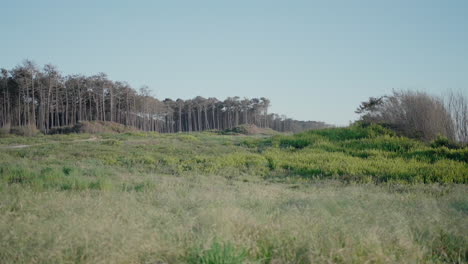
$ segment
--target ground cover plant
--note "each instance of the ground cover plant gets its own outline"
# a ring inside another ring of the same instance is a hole
[[[0,263],[365,263],[468,263],[468,188],[468,148],[439,139],[431,143],[400,137],[379,126],[357,126],[311,131],[293,135],[275,135],[271,136],[235,134],[223,135],[213,132],[166,134],[139,132],[103,134],[40,135],[32,137],[6,136],[0,139]]]

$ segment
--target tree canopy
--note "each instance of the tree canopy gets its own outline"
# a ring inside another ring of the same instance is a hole
[[[110,121],[148,131],[155,131],[169,133],[185,131],[221,130],[228,129],[244,124],[251,124],[261,127],[268,127],[278,131],[291,131],[296,132],[308,129],[322,128],[328,126],[324,122],[308,121],[299,121],[280,115],[268,112],[270,105],[270,100],[264,97],[258,98],[227,97],[224,101],[213,97],[207,98],[199,96],[189,100],[167,98],[162,101],[152,95],[148,87],[144,86],[137,90],[131,87],[128,83],[110,80],[106,74],[100,73],[92,76],[74,75],[63,76],[55,66],[48,64],[41,69],[33,62],[27,60],[11,70],[1,69],[0,84],[0,126],[34,126],[46,134],[53,128],[75,125],[81,121]]]

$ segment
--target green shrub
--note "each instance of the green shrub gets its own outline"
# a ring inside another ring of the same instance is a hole
[[[338,144],[340,146],[345,150],[351,151],[358,150],[368,150],[372,149],[384,151],[391,152],[405,153],[411,150],[422,146],[422,143],[415,140],[410,139],[401,137],[391,137],[386,135],[373,138],[366,138],[355,140],[350,140],[344,141]]]
[[[349,127],[341,128],[331,128],[318,130],[314,130],[304,133],[314,134],[322,136],[332,141],[337,141],[357,139],[368,138],[374,138],[380,136],[395,136],[395,133],[388,129],[376,124],[369,125],[365,126],[357,124]]]
[[[70,174],[73,170],[73,168],[65,166],[62,170],[65,175],[70,175]]]
[[[8,184],[28,184],[32,182],[36,175],[33,171],[23,168],[13,166],[15,167],[9,167],[3,168],[0,170],[2,178],[5,179]]]
[[[378,125],[372,125],[364,127],[357,125],[344,128],[332,128],[316,130],[312,130],[290,136],[277,136],[266,140],[272,146],[277,146],[285,148],[292,147],[292,148],[301,149],[315,144],[320,142],[329,141],[336,142],[353,140],[370,139],[378,137],[385,137],[390,138],[395,136],[393,132]]]
[[[468,163],[468,148],[458,149],[450,149],[444,146],[442,147],[427,149],[419,149],[408,153],[402,156],[409,158],[413,158],[431,163],[441,160],[447,159],[452,160]]]
[[[462,146],[441,135],[437,135],[436,139],[433,140],[430,145],[433,148],[445,147],[451,149],[457,149],[462,148]]]
[[[220,243],[216,241],[212,243],[210,248],[206,249],[196,248],[188,257],[187,262],[193,264],[242,264],[246,258],[246,251],[236,249],[232,244],[228,243]]]

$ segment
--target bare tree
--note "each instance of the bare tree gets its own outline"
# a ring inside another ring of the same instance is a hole
[[[453,127],[455,139],[460,142],[468,143],[468,101],[467,94],[460,91],[456,92],[452,91],[449,91],[445,98],[445,105],[449,113],[452,120]]]
[[[420,138],[428,141],[433,139],[440,134],[454,140],[455,136],[452,119],[441,98],[430,95],[424,92],[404,91],[394,91],[392,95],[375,98],[371,97],[368,101],[362,103],[355,112],[361,114],[361,120],[365,122],[378,123],[385,125],[406,136]]]

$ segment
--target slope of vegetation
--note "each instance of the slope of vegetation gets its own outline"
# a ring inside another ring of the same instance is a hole
[[[331,263],[363,263],[367,261],[378,263],[468,263],[468,188],[468,150],[440,139],[431,145],[398,136],[377,125],[311,131],[294,135],[222,135],[212,132],[185,134],[161,134],[149,132],[132,132],[116,134],[96,134],[40,135],[33,137],[6,136],[0,139],[0,263]]]
[[[178,175],[222,175],[232,177],[254,177],[279,181],[296,181],[312,179],[331,179],[348,182],[369,183],[395,182],[400,183],[468,183],[468,147],[450,148],[443,146],[431,146],[415,140],[394,136],[392,132],[379,126],[374,125],[367,127],[354,126],[349,128],[326,129],[310,131],[294,135],[279,135],[271,137],[237,135],[233,136],[219,135],[209,132],[189,134],[162,134],[142,132],[135,132],[116,134],[102,134],[93,141],[79,141],[91,136],[87,134],[78,134],[50,136],[38,136],[29,138],[9,136],[0,140],[4,145],[13,144],[34,145],[26,148],[16,149],[3,147],[0,160],[3,182],[22,182],[34,185],[36,181],[43,182],[42,174],[49,175],[51,170],[60,172],[65,168],[71,167],[72,175],[80,176],[87,173],[89,164],[93,164],[103,170],[116,170],[140,173],[152,173]],[[57,177],[60,181],[73,178]]]
[[[356,125],[349,128],[328,129],[305,132],[291,136],[277,136],[262,142],[267,147],[261,152],[268,160],[270,167],[274,170],[279,170],[280,175],[299,175],[305,177],[333,178],[347,181],[368,182],[429,183],[468,183],[468,148],[460,146],[450,149],[444,145],[434,145],[430,146],[416,140],[395,136],[393,132],[377,125],[373,125],[366,127]]]

